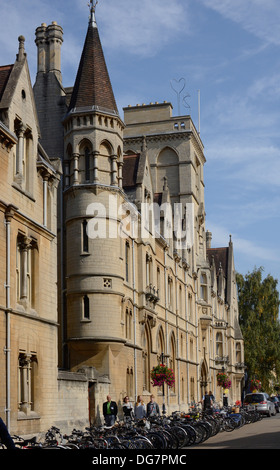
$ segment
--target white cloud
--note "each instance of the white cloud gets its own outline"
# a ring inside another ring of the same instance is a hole
[[[131,0],[108,0],[100,5],[100,13],[102,24],[102,41],[105,47],[124,49],[128,52],[140,56],[153,56],[174,38],[181,32],[186,33],[190,27],[189,18],[187,14],[187,5],[179,0],[174,0],[171,2],[168,0],[143,0],[139,1]],[[97,11],[97,22],[98,20],[98,9]]]
[[[226,18],[238,23],[243,29],[265,41],[278,45],[280,44],[280,29],[279,31],[280,13],[279,0],[208,0],[200,0],[204,5],[216,11]]]

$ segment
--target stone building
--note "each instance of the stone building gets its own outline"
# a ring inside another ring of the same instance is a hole
[[[37,423],[39,419],[43,427],[55,418],[57,398],[52,394],[57,388],[57,246],[56,238],[57,226],[57,191],[60,174],[61,163],[59,159],[50,160],[40,143],[40,130],[24,45],[24,37],[20,36],[18,53],[14,64],[0,67],[0,133],[1,137],[0,158],[1,175],[0,180],[0,238],[1,242],[0,339],[1,348],[0,361],[1,378],[0,385],[0,415],[14,431],[21,433],[38,429]]]
[[[151,391],[160,405],[164,401],[168,411],[188,409],[191,402],[200,400],[206,389],[211,389],[218,401],[222,399],[222,391],[217,385],[216,374],[225,369],[233,383],[228,395],[230,403],[240,399],[244,372],[243,341],[239,326],[232,240],[225,248],[211,248],[211,235],[206,228],[204,192],[204,146],[190,116],[172,116],[172,103],[165,102],[124,108],[124,119],[120,117],[107,68],[95,16],[95,9],[92,1],[91,14],[75,82],[73,88],[64,89],[60,66],[63,31],[55,22],[48,26],[44,23],[37,28],[35,41],[38,49],[38,71],[32,94],[22,40],[16,65],[0,68],[1,126],[1,167],[2,171],[0,192],[2,223],[1,257],[5,260],[6,230],[12,227],[13,245],[11,270],[14,284],[19,286],[17,260],[34,252],[32,280],[34,287],[30,299],[16,299],[14,288],[10,304],[1,296],[0,340],[10,349],[5,340],[7,325],[14,321],[12,365],[11,370],[15,371],[13,393],[19,388],[25,373],[38,374],[45,369],[51,378],[39,377],[34,391],[40,412],[40,430],[51,421],[62,426],[101,421],[102,405],[108,393],[117,401],[120,409],[123,397],[128,393],[133,402],[141,394],[147,403]],[[175,386],[164,391],[151,386],[150,372],[161,360],[175,371]],[[20,167],[21,124],[25,125],[25,148],[32,149],[32,157]],[[17,77],[13,103],[8,84],[17,69],[24,70],[25,85]],[[6,397],[13,414],[26,412],[26,403],[13,397],[12,406]],[[21,366],[27,356],[32,368]],[[10,281],[3,279],[8,297]],[[0,359],[4,368],[8,358],[3,355]],[[27,187],[22,174],[30,175]],[[15,249],[17,237],[21,248]],[[22,242],[28,238],[28,248]],[[44,405],[49,396],[49,407]]]

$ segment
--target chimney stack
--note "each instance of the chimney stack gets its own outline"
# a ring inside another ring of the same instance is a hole
[[[44,23],[40,24],[42,25],[36,29],[36,37],[35,42],[37,46],[37,73],[46,73],[51,72],[55,73],[60,83],[62,82],[61,71],[61,46],[63,42],[63,29],[56,22],[52,22],[52,24],[48,26]]]
[[[211,247],[212,234],[211,232],[207,230],[206,235],[206,249],[210,249]]]

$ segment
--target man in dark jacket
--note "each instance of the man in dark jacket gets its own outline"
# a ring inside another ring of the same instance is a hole
[[[4,444],[5,445],[7,449],[14,449],[15,447],[15,445],[12,438],[11,437],[5,424],[1,418],[0,419],[0,442]]]
[[[206,390],[203,401],[203,408],[205,412],[209,412],[212,408],[212,404],[213,404],[212,398],[208,393]]]
[[[113,426],[117,417],[118,409],[116,402],[112,401],[110,396],[108,394],[107,399],[108,400],[104,403],[103,404],[103,415],[105,420],[105,424],[108,426]]]

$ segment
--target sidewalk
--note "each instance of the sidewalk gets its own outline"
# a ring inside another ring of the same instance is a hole
[[[189,449],[199,449],[197,450],[210,449],[280,449],[280,416],[278,413],[276,416],[271,418],[265,417],[262,420],[255,423],[245,425],[241,428],[230,432],[223,432],[209,439],[203,443],[192,447]]]

